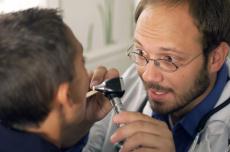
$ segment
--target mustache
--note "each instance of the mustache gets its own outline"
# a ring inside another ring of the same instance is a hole
[[[159,91],[169,92],[173,92],[173,89],[166,87],[164,87],[156,83],[145,83],[146,90],[147,89],[153,89]]]

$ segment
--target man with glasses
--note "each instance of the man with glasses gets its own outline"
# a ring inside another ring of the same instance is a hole
[[[137,8],[135,16],[136,26],[133,45],[128,49],[127,54],[135,64],[130,67],[123,76],[125,81],[126,92],[122,99],[125,109],[130,112],[124,112],[116,115],[112,112],[103,120],[94,125],[91,130],[88,142],[84,151],[97,151],[110,152],[117,151],[113,144],[121,142],[122,144],[120,151],[125,152],[131,151],[140,152],[185,152],[189,151],[212,152],[222,152],[227,151],[229,143],[230,129],[230,106],[229,102],[230,92],[230,63],[227,58],[230,46],[230,0],[141,0]],[[101,71],[94,74],[102,78],[105,72]]]

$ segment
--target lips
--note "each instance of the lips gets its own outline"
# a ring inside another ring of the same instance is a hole
[[[157,101],[161,101],[166,98],[169,93],[168,91],[160,90],[158,90],[150,88],[149,90],[148,88],[148,92],[147,90],[149,98],[154,101],[154,100]]]

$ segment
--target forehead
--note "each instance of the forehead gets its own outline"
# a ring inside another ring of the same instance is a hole
[[[135,39],[139,41],[142,45],[149,44],[154,44],[152,43],[159,44],[158,48],[163,46],[162,45],[174,48],[178,48],[179,50],[183,50],[187,47],[191,47],[197,45],[197,48],[192,49],[200,49],[201,39],[201,35],[198,29],[195,24],[193,19],[189,13],[189,9],[187,5],[183,4],[176,6],[171,7],[166,5],[161,5],[159,4],[155,6],[150,6],[144,9],[142,13],[141,13],[137,22],[135,33]]]

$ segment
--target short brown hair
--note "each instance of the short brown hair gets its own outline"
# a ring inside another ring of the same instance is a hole
[[[155,5],[158,3],[165,4],[169,6],[176,6],[184,3],[188,3],[191,16],[192,16],[197,27],[201,33],[203,37],[202,38],[202,42],[204,53],[206,57],[213,49],[219,45],[219,43],[224,41],[230,45],[230,0],[141,0],[136,10],[135,15],[135,22],[137,22],[139,17],[142,12],[146,7]]]

